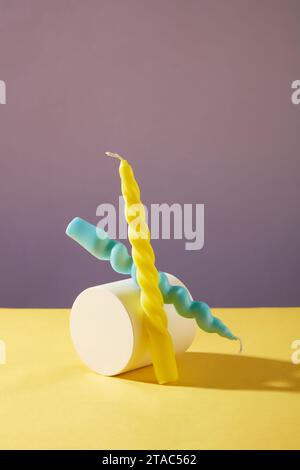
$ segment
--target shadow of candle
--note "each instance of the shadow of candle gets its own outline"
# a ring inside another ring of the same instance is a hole
[[[171,386],[230,390],[248,390],[265,391],[300,392],[300,368],[287,361],[240,355],[192,352],[187,352],[178,357],[178,364],[180,375],[180,380]],[[139,381],[149,383],[156,383],[152,367],[146,367],[123,374],[119,377],[133,381]]]

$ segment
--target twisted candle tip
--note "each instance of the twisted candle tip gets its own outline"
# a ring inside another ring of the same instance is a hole
[[[105,152],[105,155],[113,158],[119,159],[121,161],[123,160],[123,156],[122,158],[119,154],[110,152]]]

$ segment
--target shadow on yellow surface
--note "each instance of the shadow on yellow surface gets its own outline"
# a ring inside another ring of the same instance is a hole
[[[226,390],[245,390],[268,391],[300,392],[300,370],[290,362],[278,360],[247,356],[209,353],[190,352],[186,352],[178,358],[178,365],[180,374],[180,378],[177,383],[172,385],[184,387],[206,388]],[[152,367],[144,367],[144,368],[126,373],[119,377],[129,380],[150,383],[156,383]]]
[[[69,332],[69,310],[0,310],[0,335],[7,345],[7,364],[0,366],[0,449],[209,449],[300,449],[299,433],[300,413],[300,367],[291,363],[291,345],[300,331],[300,309],[237,309],[224,315],[228,324],[247,341],[247,352],[243,355],[231,354],[237,343],[227,343],[212,335],[197,334],[191,350],[178,358],[180,377],[179,383],[161,387],[156,383],[152,367],[147,367],[114,377],[104,377],[93,372],[81,362],[71,342]]]

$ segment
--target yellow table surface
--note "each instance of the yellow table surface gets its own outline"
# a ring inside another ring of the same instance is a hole
[[[0,339],[6,343],[7,364],[0,366],[0,449],[195,449],[234,448],[277,449],[300,448],[300,366],[291,363],[291,343],[300,337],[300,308],[260,309],[220,309],[214,311],[244,342],[244,354],[238,354],[238,343],[199,331],[190,351],[183,354],[179,360],[180,380],[176,385],[160,386],[155,383],[152,366],[111,378],[98,375],[90,371],[81,363],[73,349],[69,333],[69,310],[0,310]]]

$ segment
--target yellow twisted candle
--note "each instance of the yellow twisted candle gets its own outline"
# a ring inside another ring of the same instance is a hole
[[[120,165],[119,170],[121,181],[121,188],[125,203],[125,215],[128,226],[128,236],[132,249],[132,256],[136,269],[136,276],[141,292],[141,305],[145,314],[144,319],[149,338],[150,351],[157,380],[161,384],[178,380],[176,360],[172,340],[168,331],[167,318],[164,308],[164,301],[159,286],[159,275],[155,265],[155,258],[150,239],[150,232],[146,220],[144,207],[140,199],[140,191],[132,169],[128,162],[117,154],[106,152],[106,155],[120,159]]]

